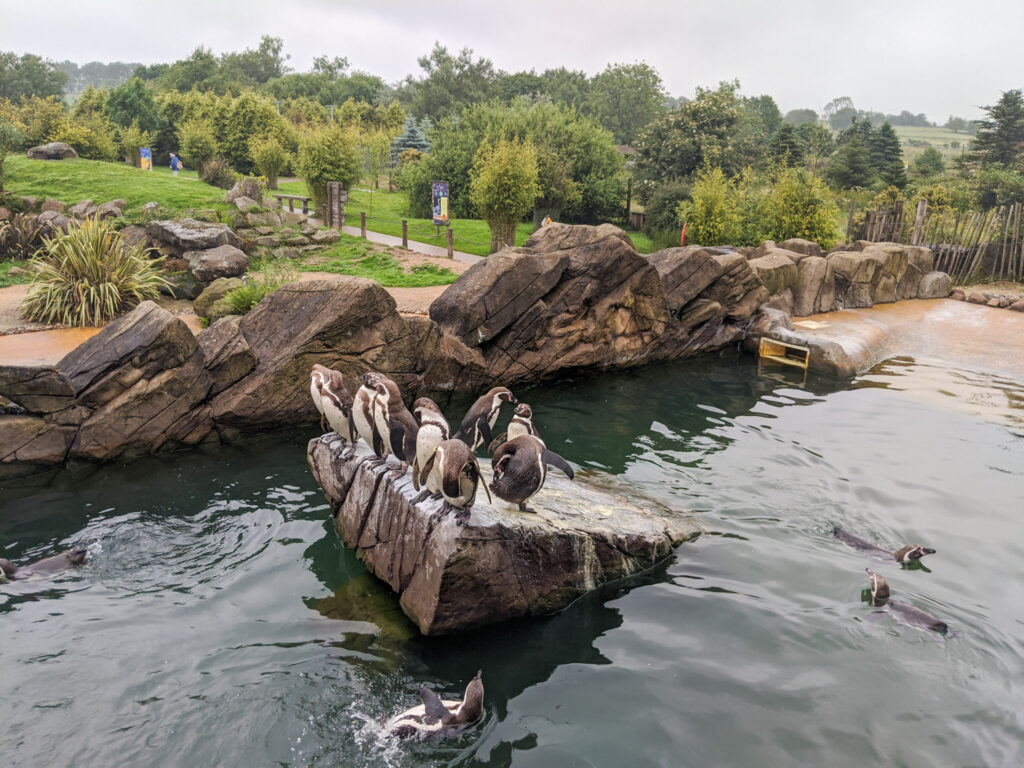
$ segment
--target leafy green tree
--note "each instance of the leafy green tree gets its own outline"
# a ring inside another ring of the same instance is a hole
[[[183,162],[196,169],[201,177],[207,163],[219,154],[219,146],[212,125],[208,120],[194,119],[183,124],[179,130],[178,135],[180,148],[179,152]]]
[[[29,146],[33,146],[51,141],[63,128],[68,120],[63,103],[54,96],[43,98],[36,96],[30,96],[24,102],[20,110],[21,116],[21,122]]]
[[[757,117],[760,122],[759,131],[765,140],[770,140],[782,126],[783,120],[781,113],[774,99],[768,95],[762,95],[757,97],[747,97],[743,99],[743,104],[746,110]]]
[[[955,132],[967,130],[967,121],[963,118],[950,115],[943,127]]]
[[[256,167],[260,174],[266,177],[268,189],[278,189],[278,176],[288,167],[292,160],[291,154],[285,149],[277,138],[273,136],[255,137],[250,139],[250,154]]]
[[[831,248],[838,239],[837,223],[838,207],[823,181],[801,168],[784,168],[775,179],[765,205],[761,206],[761,220],[767,228],[765,239],[781,241],[793,238],[802,238],[816,242],[826,249]]]
[[[349,133],[342,131],[337,125],[327,129],[312,131],[300,141],[296,167],[297,174],[306,182],[310,194],[318,207],[326,204],[327,182],[338,181],[347,189],[359,178],[360,167],[354,141]]]
[[[241,173],[248,174],[254,170],[254,164],[249,150],[251,138],[274,136],[281,141],[285,134],[284,120],[277,113],[275,106],[263,97],[258,96],[251,90],[242,93],[233,103],[226,124],[217,132],[221,152],[235,170]]]
[[[505,246],[514,246],[518,224],[532,207],[539,192],[536,150],[530,141],[521,142],[517,139],[509,140],[502,138],[493,144],[489,141],[483,142],[477,152],[471,176],[470,199],[482,218],[488,223],[491,231],[491,253]]]
[[[873,183],[875,176],[868,148],[858,135],[853,135],[850,139],[840,146],[827,166],[826,175],[830,182],[839,188],[868,187]]]
[[[1024,174],[993,165],[983,169],[978,173],[974,183],[977,202],[982,208],[987,209],[1002,205],[1007,205],[1024,200]]]
[[[153,139],[152,134],[140,128],[138,121],[134,121],[127,127],[119,130],[119,146],[126,163],[139,167],[141,163],[139,150],[143,147],[151,147]]]
[[[1021,88],[1004,92],[997,104],[983,108],[988,117],[980,122],[973,144],[971,159],[983,166],[996,164],[1008,168],[1020,159],[1024,150],[1024,98]]]
[[[806,148],[805,159],[808,168],[814,172],[820,169],[834,152],[836,148],[836,141],[830,129],[818,122],[799,124],[795,129],[797,135]]]
[[[621,144],[631,144],[648,124],[665,113],[664,100],[666,96],[659,73],[646,63],[641,62],[633,64],[611,64],[593,79],[584,112],[594,115],[604,127],[611,131],[617,142]]]
[[[256,50],[247,48],[243,51],[224,54],[220,62],[221,70],[227,79],[249,86],[253,86],[265,83],[274,78],[283,76],[287,71],[286,61],[290,56],[282,54],[283,42],[281,38],[263,35]]]
[[[685,181],[670,181],[656,187],[650,196],[645,207],[645,230],[653,232],[659,232],[679,229],[682,223],[679,219],[679,209],[681,204],[691,199],[692,195],[692,187],[690,183]]]
[[[938,150],[933,147],[927,147],[914,161],[913,165],[915,172],[923,176],[931,176],[941,174],[945,172],[945,163],[941,154]]]
[[[813,109],[795,109],[787,112],[783,118],[784,122],[791,125],[796,126],[808,123],[818,123],[818,115]]]
[[[219,62],[210,49],[198,45],[188,58],[174,62],[157,80],[161,87],[185,93],[192,90],[211,91],[221,94],[227,92],[228,81],[221,71]]]
[[[16,150],[21,148],[25,140],[24,133],[9,121],[0,118],[0,193],[3,193],[4,171],[4,161],[7,155]]]
[[[900,189],[907,185],[907,180],[900,142],[891,125],[886,122],[871,134],[869,148],[872,165],[883,183],[887,186],[894,186]]]
[[[416,60],[424,73],[423,78],[414,82],[411,112],[420,117],[428,117],[435,122],[444,117],[458,112],[473,104],[487,100],[494,94],[495,73],[491,61],[485,58],[473,59],[473,50],[464,47],[455,57],[446,48],[436,41],[431,53]]]
[[[503,102],[509,103],[520,97],[532,97],[544,92],[544,83],[541,77],[531,70],[530,72],[520,72],[514,73],[498,72],[495,79],[495,91],[497,98]]]
[[[740,193],[736,182],[729,179],[719,167],[706,166],[694,179],[691,199],[680,204],[678,211],[680,220],[686,223],[688,238],[692,242],[708,246],[727,244],[738,244],[741,237],[741,216]]]
[[[96,117],[104,117],[107,98],[107,90],[100,88],[96,88],[90,85],[82,94],[74,105],[71,114],[73,118]]]
[[[589,101],[592,84],[585,72],[577,70],[568,70],[563,67],[545,70],[540,76],[542,91],[550,97],[552,101],[580,109]]]
[[[379,178],[390,165],[391,159],[391,144],[393,137],[385,128],[371,128],[359,132],[358,147],[363,166],[367,179],[374,189],[379,189]]]
[[[801,137],[797,132],[793,125],[787,123],[782,125],[771,141],[769,151],[772,158],[775,162],[790,167],[802,165],[805,161],[806,147]]]
[[[0,52],[0,97],[16,101],[20,101],[33,96],[40,98],[54,97],[59,98],[63,97],[67,75],[58,70],[54,62],[26,53],[19,58],[14,52]]]
[[[406,117],[403,133],[394,139],[392,146],[395,152],[399,153],[407,149],[414,149],[424,153],[430,150],[430,144],[421,126],[421,123],[411,116]]]
[[[163,122],[152,94],[150,90],[140,78],[133,77],[111,91],[107,98],[106,106],[110,119],[117,125],[125,127],[136,121],[142,130],[154,132],[163,129]]]

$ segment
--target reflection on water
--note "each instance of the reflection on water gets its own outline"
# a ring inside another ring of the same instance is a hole
[[[584,597],[555,617],[517,622],[453,638],[421,638],[395,600],[337,540],[326,505],[304,462],[306,432],[269,435],[242,446],[213,447],[19,482],[0,494],[0,555],[22,562],[75,546],[89,546],[93,562],[52,581],[0,588],[0,742],[10,765],[427,765],[532,766],[821,765],[1014,765],[1024,758],[1020,684],[1024,646],[1024,560],[1018,527],[1024,500],[1022,382],[909,358],[892,359],[847,386],[768,371],[728,357],[655,367],[516,392],[532,409],[551,450],[669,508],[694,510],[716,534],[702,537],[647,574]],[[483,724],[453,742],[402,745],[383,735],[379,723],[417,701],[416,690],[425,681],[455,699],[478,668],[484,671],[486,710]],[[902,624],[863,603],[867,566],[884,574],[896,598],[950,623],[949,639]],[[918,542],[938,549],[924,568],[904,569],[851,549],[831,536],[835,524],[886,547]]]

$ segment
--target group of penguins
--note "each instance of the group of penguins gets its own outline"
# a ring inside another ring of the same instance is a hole
[[[872,605],[889,611],[899,619],[911,625],[944,634],[948,631],[948,625],[911,604],[890,599],[890,589],[888,583],[880,574],[866,568],[870,581]],[[902,565],[909,565],[929,554],[934,554],[937,550],[917,545],[907,545],[895,551],[885,549],[836,527],[833,535],[853,548],[889,558],[893,558]]]
[[[321,417],[321,429],[325,421],[338,435],[349,440],[348,458],[354,455],[359,438],[368,443],[376,457],[371,466],[381,466],[393,455],[401,464],[391,474],[393,478],[402,477],[411,465],[413,486],[421,493],[412,500],[414,505],[429,497],[444,500],[435,519],[454,511],[457,524],[466,524],[481,480],[481,470],[475,452],[483,444],[492,456],[493,482],[483,486],[490,503],[491,492],[525,512],[533,511],[525,503],[543,487],[549,466],[554,466],[574,480],[574,471],[564,458],[548,450],[534,426],[530,406],[517,400],[506,387],[494,387],[471,405],[454,436],[438,405],[428,397],[419,397],[408,411],[396,382],[383,374],[370,371],[359,376],[360,386],[353,396],[347,390],[341,372],[314,363],[310,375],[310,394]],[[503,403],[517,404],[506,433],[491,439]]]

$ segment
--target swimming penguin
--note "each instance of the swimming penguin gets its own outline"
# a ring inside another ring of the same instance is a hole
[[[377,456],[374,464],[382,463],[387,458],[381,456],[378,448],[379,444],[373,413],[374,407],[378,394],[376,387],[377,373],[368,372],[359,376],[361,384],[355,395],[350,413],[353,425],[357,433],[371,448]],[[353,443],[349,458],[354,454],[355,444]]]
[[[859,550],[872,552],[892,557],[902,564],[910,564],[926,555],[935,553],[936,550],[916,545],[907,545],[896,551],[887,550],[868,541],[848,533],[838,527],[834,527],[834,535],[849,546]]]
[[[415,457],[418,426],[415,419],[405,406],[399,388],[395,382],[382,374],[377,374],[375,386],[378,396],[373,406],[374,421],[382,446],[383,456],[395,455],[401,463],[400,468],[394,473],[397,477],[404,473],[408,466]]]
[[[351,413],[354,400],[345,387],[343,376],[338,370],[328,370],[326,379],[320,385],[322,413],[331,427],[340,437],[346,438],[354,444],[357,434],[352,419]]]
[[[481,473],[477,458],[462,440],[450,439],[440,443],[421,470],[420,482],[424,484],[429,492],[435,494],[440,493],[446,501],[433,517],[439,518],[454,508],[460,509],[455,518],[458,523],[463,524],[469,520],[471,507],[474,502],[477,489],[480,484]],[[483,484],[490,504],[491,498],[487,486]]]
[[[468,684],[462,701],[443,700],[431,689],[421,686],[418,693],[423,704],[411,708],[390,719],[386,725],[388,732],[402,738],[416,737],[421,739],[433,736],[455,736],[482,718],[484,690],[481,678],[482,671],[478,671],[477,675]]]
[[[872,604],[877,607],[883,607],[893,613],[901,620],[910,625],[945,634],[948,630],[948,625],[914,606],[908,603],[890,600],[890,590],[888,584],[882,576],[869,569],[865,569],[869,576],[871,587]]]
[[[50,575],[58,573],[71,567],[80,565],[86,562],[88,554],[87,549],[74,549],[21,566],[16,566],[8,559],[0,558],[0,581],[12,579],[23,579],[35,575]]]
[[[493,454],[497,447],[522,435],[527,434],[540,439],[539,433],[532,421],[532,408],[527,404],[519,402],[514,411],[514,415],[510,422],[507,430],[492,441],[488,447],[488,452]]]
[[[462,421],[459,429],[453,438],[463,440],[474,453],[481,444],[490,443],[492,439],[491,433],[497,421],[502,402],[517,402],[511,391],[504,387],[495,387],[476,401],[467,412]]]
[[[500,498],[518,504],[520,510],[526,512],[533,511],[526,506],[526,501],[538,492],[545,482],[548,465],[556,467],[568,476],[570,480],[574,480],[574,471],[564,458],[548,450],[540,439],[531,435],[522,435],[499,446],[492,459],[494,478],[489,488]]]
[[[433,454],[435,449],[442,442],[450,438],[450,428],[447,421],[434,401],[429,398],[421,397],[414,402],[412,412],[419,421],[420,426],[417,433],[415,455],[412,470],[413,483],[416,490],[420,490],[421,486],[419,476],[422,468]],[[423,500],[426,494],[422,494],[413,501],[416,503]]]

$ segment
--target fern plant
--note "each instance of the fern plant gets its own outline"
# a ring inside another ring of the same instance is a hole
[[[25,317],[31,321],[76,326],[101,325],[145,300],[157,298],[159,285],[168,283],[159,274],[159,261],[147,259],[145,246],[142,242],[130,248],[109,221],[91,219],[43,241],[44,245],[30,263],[32,278],[27,295],[20,306]]]

